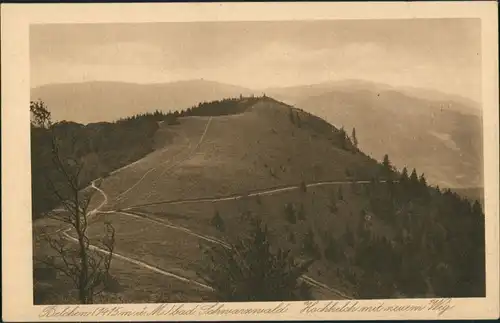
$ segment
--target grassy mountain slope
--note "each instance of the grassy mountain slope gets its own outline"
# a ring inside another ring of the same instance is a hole
[[[244,98],[233,102],[234,113],[211,113],[213,105],[208,104],[178,119],[178,124],[160,123],[154,135],[155,150],[127,167],[111,173],[100,182],[108,202],[100,211],[116,213],[102,213],[94,219],[89,229],[91,239],[102,235],[102,221],[112,221],[117,233],[116,253],[193,280],[199,280],[195,266],[201,257],[199,243],[216,243],[229,237],[239,238],[246,232],[241,219],[250,213],[259,215],[270,227],[273,246],[291,248],[296,256],[302,259],[315,258],[315,262],[307,273],[309,277],[331,288],[312,287],[315,299],[338,299],[338,291],[353,297],[369,298],[443,296],[484,296],[484,227],[482,211],[451,193],[444,193],[428,187],[414,175],[398,183],[380,183],[371,179],[400,175],[383,167],[351,144],[340,130],[320,118],[269,98]],[[210,300],[210,294],[190,284],[152,272],[140,271],[141,279],[132,287],[137,293],[131,292],[126,278],[117,291],[107,293],[105,301],[110,302],[114,299],[150,301],[195,301]],[[50,277],[41,280],[43,284],[38,293],[67,292]],[[112,266],[115,274],[134,271],[134,265],[117,259]],[[162,287],[163,295],[145,299],[146,291],[157,294],[152,282]],[[91,208],[101,204],[103,197],[97,193],[91,204]],[[35,245],[35,255],[45,252],[41,245]],[[35,222],[35,227],[43,226],[43,219]],[[222,218],[222,225],[214,221],[218,217]]]
[[[181,123],[203,123],[206,133],[199,145],[199,138],[189,139],[195,149],[186,150],[187,159],[183,159],[182,163],[167,171],[158,169],[136,187],[134,194],[127,194],[118,206],[126,207],[132,204],[154,203],[162,200],[230,194],[283,185],[298,185],[301,181],[344,180],[352,176],[368,179],[378,171],[380,165],[351,146],[341,149],[341,132],[317,117],[276,102],[271,99],[262,99],[249,110],[243,113],[213,117],[188,117],[179,119]],[[133,176],[125,172],[116,177],[111,177],[103,182],[103,189],[112,196],[121,193],[123,185],[111,183],[123,182],[117,177],[127,178],[127,181],[133,181]]]

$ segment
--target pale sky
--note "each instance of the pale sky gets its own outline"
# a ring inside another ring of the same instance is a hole
[[[346,79],[359,79],[395,85],[421,87],[464,96],[480,102],[481,92],[481,40],[480,21],[476,19],[412,19],[408,20],[355,20],[276,22],[232,22],[176,23],[40,25],[32,26],[30,37],[31,67],[31,86],[35,87],[43,84],[92,81],[119,81],[137,83],[153,83],[202,78],[256,89],[317,83]]]

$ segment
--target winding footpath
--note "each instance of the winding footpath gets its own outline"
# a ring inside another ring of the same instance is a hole
[[[113,252],[113,256],[123,261],[131,263],[150,270],[160,274],[166,276],[185,282],[189,283],[194,284],[205,289],[213,290],[210,286],[203,284],[185,277],[180,276],[171,272],[169,272],[157,267],[138,260],[133,258],[131,258],[115,252]],[[92,183],[92,188],[93,188],[100,192],[104,199],[96,208],[87,213],[88,219],[97,214],[103,212],[99,212],[100,209],[107,204],[108,198],[104,191],[95,185],[95,179]],[[63,230],[62,235],[69,240],[75,243],[78,243],[78,239],[70,235],[68,232],[71,231],[71,227]],[[107,254],[109,251],[90,244],[89,249],[93,250],[98,252]],[[105,213],[111,213],[110,211]],[[59,232],[63,229],[59,230]]]
[[[185,148],[181,151],[165,161],[164,161],[156,166],[151,168],[145,172],[141,178],[135,183],[116,197],[116,200],[120,200],[124,198],[127,193],[128,193],[140,184],[147,176],[149,174],[155,170],[166,164],[170,162],[178,156],[185,152]],[[191,141],[188,142],[188,146],[186,149],[189,149],[191,146]],[[165,152],[169,150],[167,147],[163,152]],[[128,166],[124,166],[121,170],[125,169]],[[141,160],[134,162],[136,163],[140,161]]]
[[[276,187],[267,188],[251,191],[247,193],[232,194],[220,196],[202,197],[198,198],[170,200],[148,203],[133,205],[121,210],[127,211],[146,206],[163,205],[169,205],[188,204],[208,202],[216,202],[236,200],[257,196],[272,195],[284,192],[302,189],[300,185],[288,185]],[[335,181],[325,181],[313,182],[305,185],[308,188],[313,187],[333,185],[352,184],[368,184],[371,182],[366,180],[360,181]],[[383,183],[387,181],[381,179],[378,183]]]
[[[87,186],[84,190],[90,188],[92,188],[100,192],[104,199],[97,207],[88,212],[87,213],[87,220],[89,220],[91,216],[95,216],[99,210],[107,204],[108,200],[108,198],[104,191],[95,185],[96,180],[97,181],[101,179],[99,177],[91,182],[91,185]],[[48,233],[40,235],[41,236],[45,236],[49,234],[54,235],[61,232],[64,234],[70,231],[73,228],[70,226],[65,228],[61,228],[53,232]],[[68,210],[64,209],[56,209],[52,211],[59,212],[64,212]]]
[[[165,221],[158,220],[153,218],[148,215],[139,213],[133,213],[121,211],[117,211],[113,213],[122,214],[131,217],[139,219],[145,220],[159,224],[168,228],[178,230],[206,241],[220,245],[226,248],[230,248],[230,246],[225,242],[214,237],[203,235],[196,233],[189,229],[179,226],[173,224]]]
[[[180,276],[157,267],[135,259],[120,254],[113,251],[113,257],[117,258],[123,261],[128,262],[158,273],[164,276],[166,276],[188,283],[194,284],[205,289],[214,290],[210,286],[203,284],[185,277]],[[94,245],[89,245],[89,249],[102,253],[107,254],[110,252]],[[76,243],[79,241],[65,232],[63,232],[63,235],[70,240]]]
[[[149,215],[143,214],[140,215],[132,213],[120,211],[115,212],[128,216],[152,222],[173,229],[179,230],[194,236],[212,243],[217,244],[227,249],[232,248],[226,243],[216,238],[196,233],[186,228],[174,225],[165,221],[158,220],[151,217]],[[330,287],[322,283],[317,281],[310,277],[306,275],[302,275],[300,279],[309,284],[320,288],[325,289],[345,299],[352,299],[351,297],[346,295],[340,291]]]
[[[197,144],[189,153],[185,158],[175,163],[164,169],[162,173],[161,172],[160,177],[164,175],[167,171],[191,158],[193,155],[199,148],[205,138],[207,132],[211,123],[213,117],[209,117],[203,133],[200,138]]]

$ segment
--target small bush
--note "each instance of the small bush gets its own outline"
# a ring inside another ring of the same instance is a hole
[[[307,192],[307,186],[304,181],[301,181],[300,186],[300,190],[303,192]]]
[[[106,292],[113,293],[118,293],[124,290],[123,289],[123,288],[116,277],[110,274],[109,273],[107,277],[104,281],[104,289]]]
[[[302,221],[304,221],[306,218],[305,209],[303,205],[304,204],[301,204],[299,210],[297,212],[297,218]]]
[[[211,225],[215,227],[218,231],[223,232],[225,231],[225,225],[223,220],[218,211],[215,211],[215,213],[210,222]]]
[[[284,208],[285,216],[286,220],[290,223],[292,224],[296,224],[297,220],[296,213],[295,215],[295,210],[293,204],[289,203],[287,203]]]

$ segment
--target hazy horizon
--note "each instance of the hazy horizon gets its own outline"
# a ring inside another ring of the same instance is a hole
[[[358,80],[386,84],[390,86],[429,89],[460,96],[481,102],[481,60],[480,21],[476,19],[407,19],[403,20],[351,20],[272,22],[216,22],[113,24],[83,24],[31,25],[30,35],[31,87],[57,83],[74,83],[100,81],[151,84],[199,80],[213,81],[258,90],[275,87],[288,87],[348,80]]]

